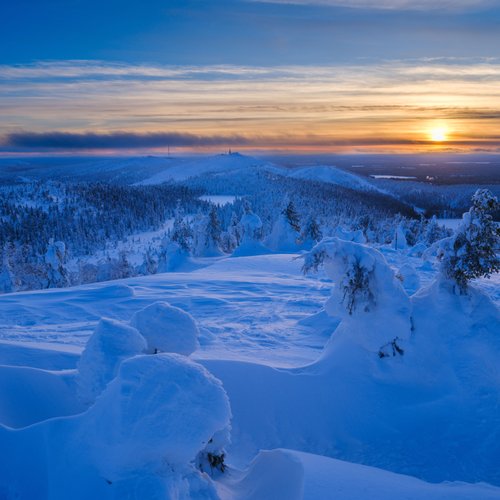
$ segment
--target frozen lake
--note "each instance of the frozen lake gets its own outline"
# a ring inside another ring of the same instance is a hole
[[[204,195],[200,197],[201,200],[210,202],[211,203],[216,205],[221,206],[234,203],[234,201],[238,198],[237,196],[229,195]]]

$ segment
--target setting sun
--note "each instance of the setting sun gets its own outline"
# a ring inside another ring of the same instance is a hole
[[[430,139],[435,142],[442,142],[447,140],[448,130],[444,127],[437,127],[432,129],[431,129],[429,133]]]

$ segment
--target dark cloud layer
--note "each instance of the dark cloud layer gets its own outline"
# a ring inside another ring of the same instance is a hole
[[[238,135],[209,135],[205,136],[170,132],[140,133],[127,132],[99,133],[68,133],[56,131],[41,133],[25,131],[6,135],[0,142],[0,151],[8,152],[51,151],[75,151],[137,149],[195,148],[220,147],[263,148],[340,147],[369,147],[424,146],[432,143],[432,141],[397,138],[381,138],[365,137],[341,140],[337,138],[321,135],[242,136]],[[491,136],[461,140],[450,140],[445,143],[451,147],[500,147],[500,136]]]
[[[130,132],[117,132],[100,134],[91,132],[81,133],[69,133],[56,131],[40,133],[25,131],[6,135],[2,141],[3,149],[24,150],[58,150],[115,149],[153,148],[182,147],[196,147],[238,145],[244,145],[249,141],[245,138],[240,136],[200,136],[192,134],[161,132],[143,134]]]

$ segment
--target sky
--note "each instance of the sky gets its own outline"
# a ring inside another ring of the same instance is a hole
[[[380,152],[500,152],[500,0],[165,0],[161,1],[103,0],[19,0],[0,2],[0,155],[20,154],[149,153],[226,150],[365,153]]]

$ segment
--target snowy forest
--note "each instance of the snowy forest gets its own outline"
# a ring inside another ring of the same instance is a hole
[[[449,230],[438,222],[438,218],[459,218],[467,208],[473,193],[470,186],[435,186],[431,184],[382,180],[372,181],[333,167],[290,169],[233,153],[200,160],[174,162],[172,178],[163,177],[161,172],[140,181],[130,173],[127,163],[120,169],[109,169],[115,175],[105,181],[93,182],[94,172],[90,171],[75,182],[58,171],[48,179],[20,176],[0,187],[0,245],[1,249],[0,292],[22,291],[82,284],[173,270],[182,263],[181,254],[186,258],[231,255],[240,247],[249,213],[255,214],[259,228],[251,235],[261,246],[260,251],[274,252],[307,250],[323,236],[335,236],[339,231],[358,232],[362,240],[372,244],[416,247],[416,252],[448,235]],[[210,196],[227,196],[226,203],[210,203]],[[498,187],[486,186],[498,194]],[[178,175],[184,167],[189,174]],[[179,245],[180,250],[174,251],[173,243]]]

